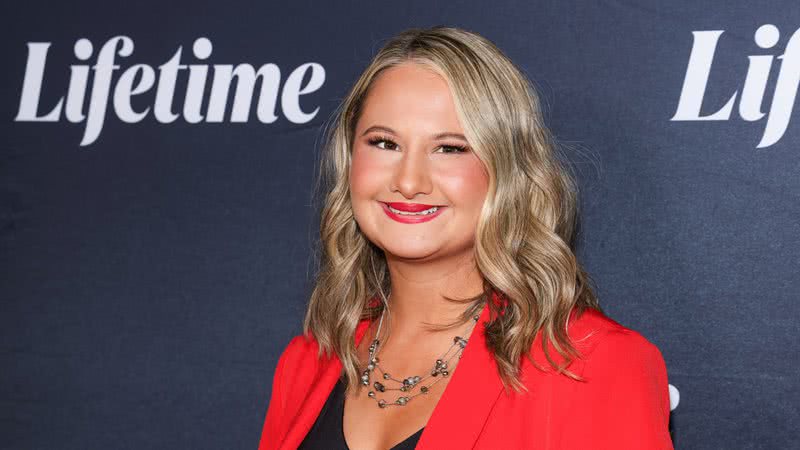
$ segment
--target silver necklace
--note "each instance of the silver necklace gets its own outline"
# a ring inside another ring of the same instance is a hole
[[[424,376],[414,375],[399,379],[392,376],[381,368],[377,354],[380,344],[379,338],[386,307],[383,309],[375,337],[369,348],[368,363],[361,376],[361,385],[370,386],[372,372],[376,368],[381,372],[384,382],[376,381],[372,383],[373,390],[368,390],[368,396],[376,401],[379,408],[385,408],[389,406],[404,406],[412,399],[420,395],[427,394],[432,386],[443,379],[449,376],[449,364],[453,357],[461,358],[463,351],[469,340],[459,336],[455,336],[451,345],[445,353],[436,360],[430,372]],[[399,391],[403,393],[392,402],[388,402],[384,399],[377,397],[376,391],[381,393],[389,391]],[[474,315],[470,326],[466,334],[469,335],[479,319],[479,315]],[[388,387],[383,383],[391,381],[400,385],[396,387]],[[437,378],[433,382],[423,385],[428,378]],[[418,391],[414,392],[418,386]]]

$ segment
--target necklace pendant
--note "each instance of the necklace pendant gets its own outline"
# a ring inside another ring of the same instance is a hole
[[[383,380],[391,380],[400,384],[400,388],[388,388],[382,383],[376,380],[372,384],[373,390],[368,390],[368,397],[376,400],[377,406],[382,409],[392,405],[404,406],[414,397],[419,394],[407,394],[399,396],[393,401],[388,402],[384,399],[377,399],[377,393],[382,393],[388,390],[398,390],[404,393],[413,392],[414,388],[429,376],[436,377],[440,375],[444,378],[449,376],[448,363],[456,355],[460,361],[464,350],[469,340],[461,336],[454,336],[453,345],[436,361],[428,376],[421,377],[416,375],[403,378],[402,380],[393,378],[378,365],[379,359],[377,355],[379,348],[380,342],[377,338],[372,341],[369,350],[368,362],[361,378],[362,385],[370,386],[370,374],[377,367],[382,374]],[[432,385],[441,379],[419,387],[419,393],[428,394]],[[385,309],[381,314],[376,333],[376,337],[380,335]],[[476,325],[481,316],[475,314],[472,318]],[[451,351],[455,346],[455,352],[451,356]]]
[[[408,389],[412,388],[414,386],[420,381],[421,377],[417,376],[410,376],[402,381],[405,388]]]

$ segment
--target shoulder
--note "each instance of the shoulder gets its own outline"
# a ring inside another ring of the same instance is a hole
[[[572,395],[570,413],[574,424],[580,424],[580,431],[573,436],[565,435],[564,439],[582,439],[605,443],[616,448],[635,448],[672,449],[668,431],[669,415],[669,394],[665,362],[658,348],[636,330],[624,326],[596,310],[587,310],[568,331],[577,340],[583,339],[583,356],[575,367],[582,380],[578,383],[572,383],[569,391]]]
[[[639,332],[624,326],[596,311],[592,311],[586,318],[585,332],[591,332],[589,350],[584,356],[580,373],[584,381],[576,385],[575,413],[582,416],[581,422],[586,425],[587,433],[602,442],[614,443],[615,448],[635,448],[672,449],[669,433],[669,389],[666,365],[659,349]],[[594,414],[604,410],[607,414]]]
[[[292,337],[284,349],[280,357],[289,359],[293,358],[302,357],[307,354],[317,351],[318,345],[317,341],[311,336],[301,334]]]
[[[281,438],[287,430],[291,419],[296,416],[302,407],[304,398],[318,376],[322,362],[318,355],[318,344],[314,339],[303,335],[292,337],[281,353],[273,377],[272,390],[259,448],[272,448]]]
[[[303,335],[293,336],[279,357],[273,376],[273,398],[280,406],[280,410],[285,410],[288,403],[311,385],[323,368],[328,358],[319,355],[319,347],[316,341],[311,337]]]
[[[302,380],[303,376],[316,377],[318,372],[325,371],[333,365],[342,364],[334,350],[326,351],[321,350],[321,346],[315,338],[313,333],[303,334],[294,336],[285,347],[280,357],[276,371],[276,379],[283,373],[285,378],[291,378],[293,382]],[[369,320],[361,320],[354,331],[355,343],[357,345],[369,326]],[[301,369],[302,375],[297,373],[297,369]]]
[[[280,355],[276,371],[276,375],[284,373],[291,373],[301,366],[306,367],[310,364],[315,364],[319,359],[319,346],[316,340],[311,336],[302,334],[292,337]]]
[[[598,310],[592,309],[587,309],[577,316],[573,316],[568,324],[568,333],[572,341],[585,356],[595,362],[603,362],[614,355],[630,357],[657,354],[660,358],[660,352],[657,347],[637,331],[622,325]]]
[[[656,389],[666,388],[667,375],[665,362],[659,349],[639,332],[622,325],[599,310],[587,309],[580,314],[572,313],[567,325],[567,333],[572,344],[580,355],[567,368],[586,380],[586,387],[606,389],[610,386],[622,386],[627,385],[632,388],[644,384],[658,385]],[[563,360],[550,342],[548,346],[556,362],[562,363]],[[544,363],[546,360],[540,349],[535,349],[537,362]]]
[[[578,357],[571,362],[568,369],[580,376],[586,375],[593,377],[606,370],[610,376],[621,370],[626,370],[641,373],[643,367],[652,372],[665,370],[662,356],[658,348],[637,331],[622,325],[597,309],[588,308],[579,313],[573,310],[567,323],[567,334],[571,343],[578,353]],[[540,331],[533,343],[530,353],[534,361],[547,372],[553,371],[542,346]],[[550,356],[557,364],[564,364],[564,359],[556,349],[554,341],[550,340],[546,346]]]
[[[664,403],[661,407],[668,405],[667,371],[664,359],[659,349],[639,332],[624,326],[596,310],[587,310],[580,319],[581,325],[577,327],[577,337],[585,340],[582,362],[583,368],[581,376],[586,380],[586,387],[600,395],[605,396],[624,393],[632,395],[650,396],[655,403]]]

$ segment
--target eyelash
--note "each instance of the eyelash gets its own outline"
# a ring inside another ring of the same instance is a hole
[[[384,136],[379,137],[375,137],[368,140],[369,145],[374,146],[382,142],[390,143],[396,146],[397,145],[391,138]],[[466,153],[469,147],[461,145],[443,145],[439,148],[447,148],[454,149],[457,151],[447,152],[442,152],[445,153],[455,154]],[[391,150],[389,149],[383,149],[386,150]]]

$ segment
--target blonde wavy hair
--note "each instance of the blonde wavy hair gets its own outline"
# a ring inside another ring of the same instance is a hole
[[[539,368],[530,353],[535,336],[541,331],[544,352],[549,364],[559,372],[576,379],[581,379],[566,368],[580,354],[568,338],[566,326],[570,311],[575,307],[579,315],[586,307],[601,310],[588,275],[581,268],[572,249],[577,213],[577,191],[574,178],[556,154],[557,146],[542,119],[538,97],[525,75],[490,41],[474,32],[448,27],[406,30],[387,41],[358,79],[336,111],[326,129],[317,190],[321,203],[320,234],[315,283],[304,320],[304,333],[317,339],[320,355],[335,353],[343,363],[347,386],[359,386],[359,363],[353,335],[360,320],[376,318],[387,306],[390,283],[385,255],[359,231],[350,203],[349,172],[356,123],[372,82],[382,71],[406,62],[422,64],[438,73],[447,81],[467,140],[489,174],[489,188],[478,222],[475,240],[475,261],[484,281],[484,292],[475,298],[447,300],[470,304],[458,321],[445,327],[467,322],[494,290],[504,301],[500,304],[489,301],[490,317],[485,334],[505,389],[527,390],[520,380],[521,357],[526,356]],[[558,365],[548,348],[550,342],[564,360]]]

